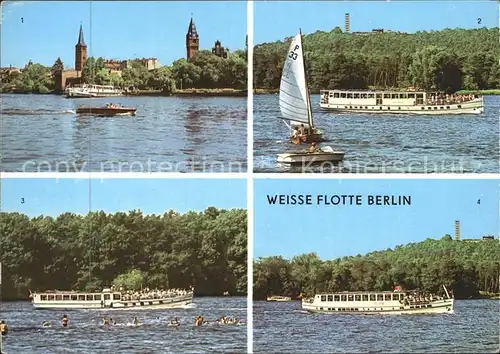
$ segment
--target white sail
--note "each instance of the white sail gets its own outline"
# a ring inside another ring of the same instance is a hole
[[[293,39],[286,57],[281,79],[279,99],[280,103],[280,108],[283,119],[289,120],[292,123],[297,122],[305,124],[309,124],[311,118],[308,98],[307,85],[305,73],[303,50],[302,45],[301,34],[299,33]]]

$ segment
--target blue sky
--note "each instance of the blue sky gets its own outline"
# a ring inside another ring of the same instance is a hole
[[[290,2],[280,1],[255,1],[254,6],[254,44],[279,40],[295,35],[300,27],[305,34],[312,33],[318,30],[329,31],[338,26],[344,30],[344,13],[350,13],[350,22],[351,32],[360,31],[370,31],[375,28],[412,33],[418,31],[440,30],[446,28],[465,28],[498,27],[499,19],[498,5],[496,1],[464,1],[459,1],[318,1],[294,1]],[[479,25],[477,18],[482,18]]]
[[[191,210],[201,211],[211,206],[221,209],[247,208],[246,201],[247,192],[245,179],[91,179],[92,211],[101,210],[110,213],[139,209],[146,214],[162,214],[168,210],[172,209],[181,213]],[[53,178],[21,179],[4,179],[2,181],[2,200],[1,210],[5,212],[18,212],[23,213],[31,217],[41,215],[56,216],[66,212],[85,214],[89,212],[89,179],[61,179],[57,180]]]
[[[88,47],[88,55],[110,59],[124,59],[157,57],[161,65],[170,65],[173,61],[186,56],[185,37],[192,13],[200,38],[200,48],[211,50],[216,40],[220,40],[223,46],[231,50],[244,49],[246,33],[246,1],[105,1],[92,1],[55,2],[47,1],[8,1],[2,3],[1,67],[12,65],[18,67],[24,66],[30,59],[34,62],[49,66],[60,56],[66,67],[74,67],[74,50],[78,37],[80,22],[83,26],[85,41]]]
[[[461,220],[461,238],[479,238],[486,234],[499,235],[499,180],[431,180],[427,179],[373,180],[334,180],[316,179],[297,180],[293,179],[275,180],[257,180],[254,187],[254,258],[276,255],[283,255],[286,259],[302,253],[316,252],[323,260],[366,253],[393,247],[397,245],[422,241],[428,238],[438,239],[447,234],[454,235],[454,221]],[[340,194],[381,195],[411,195],[412,200],[411,206],[300,206],[268,205],[267,194],[317,194],[336,195]]]

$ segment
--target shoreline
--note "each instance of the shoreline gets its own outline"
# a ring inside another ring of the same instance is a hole
[[[117,97],[169,97],[171,96],[176,97],[247,97],[247,90],[226,88],[224,89],[199,89],[177,90],[169,94],[159,90],[141,90],[130,93],[126,93],[122,96]],[[4,94],[25,95],[50,95],[63,96],[63,94],[55,92],[42,93],[22,92],[5,92],[1,91],[0,95]],[[101,97],[105,99],[109,97]]]

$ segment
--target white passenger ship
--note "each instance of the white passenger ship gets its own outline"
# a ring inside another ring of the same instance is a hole
[[[100,292],[85,292],[63,291],[49,291],[42,293],[31,293],[33,307],[37,309],[136,309],[140,308],[151,309],[181,308],[193,303],[193,297],[194,289],[186,290],[159,290],[136,292],[131,292],[115,291],[112,289],[105,289]]]
[[[65,94],[67,98],[86,98],[109,97],[115,97],[123,95],[123,91],[120,89],[118,89],[111,85],[82,84],[68,87],[65,90]]]
[[[321,90],[320,106],[325,109],[343,112],[390,114],[399,114],[403,113],[410,114],[434,115],[459,114],[480,114],[484,112],[484,99],[482,96],[470,95],[447,95],[438,93],[385,91],[355,91],[333,90]]]
[[[454,299],[450,297],[445,287],[446,298],[434,295],[427,295],[416,292],[411,293],[399,291],[385,292],[348,292],[321,294],[317,294],[312,298],[302,300],[302,308],[309,312],[334,314],[338,313],[361,314],[412,314],[435,313],[453,313]]]

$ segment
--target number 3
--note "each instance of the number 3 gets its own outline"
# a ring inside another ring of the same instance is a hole
[[[293,59],[291,60],[296,60],[298,55],[293,51],[291,51],[289,55],[289,58]]]

